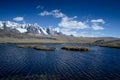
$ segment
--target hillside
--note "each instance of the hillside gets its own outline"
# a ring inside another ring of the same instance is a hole
[[[26,34],[22,33],[12,32],[5,30],[0,29],[0,43],[92,43],[98,40],[104,40],[106,42],[110,42],[111,44],[111,41],[114,41],[114,43],[117,42],[119,42],[120,39],[119,38],[107,37],[80,37],[66,36],[40,36],[32,34]]]

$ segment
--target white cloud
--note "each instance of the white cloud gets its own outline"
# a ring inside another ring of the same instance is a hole
[[[61,10],[56,10],[58,9],[54,10],[50,11],[52,12],[44,11],[39,14],[41,16],[50,16],[50,15],[55,17],[56,18],[61,18],[65,16],[66,15],[61,12],[59,11]]]
[[[35,7],[37,8],[35,9],[44,9],[44,7],[39,5]]]
[[[94,19],[92,20],[91,21],[91,22],[96,23],[100,23],[104,24],[106,22],[102,19],[95,19],[97,20]]]
[[[95,19],[97,20],[94,19],[90,21],[93,23],[91,27],[93,30],[103,30],[104,28],[98,24],[101,24],[99,23],[105,24],[105,21],[102,19]]]
[[[80,33],[76,35],[78,36],[87,37],[93,37],[104,36],[104,34],[100,32],[96,31],[91,32],[85,31],[81,31],[77,33]]]
[[[65,17],[63,17],[61,22],[57,24],[59,25],[58,26],[66,28],[70,28],[74,29],[78,28],[76,29],[82,29],[89,28],[87,24],[83,22],[74,20],[74,18],[77,18],[75,17],[71,18]]]
[[[69,35],[73,34],[71,35],[77,36],[78,32],[77,34],[77,31],[75,31],[69,28],[63,28],[57,27],[54,29],[63,33],[64,34]]]
[[[86,31],[78,30],[74,30],[69,28],[65,28],[57,27],[54,29],[57,30],[67,35],[71,35],[72,33],[72,35],[80,37],[80,36],[83,37],[93,37],[104,36],[104,34],[100,32],[95,30],[96,31],[90,32],[92,31]]]
[[[99,24],[93,24],[92,26],[93,30],[103,30],[104,28],[103,27],[98,25]]]
[[[52,15],[51,12],[45,11],[39,14],[41,16],[45,16]]]
[[[12,19],[15,21],[23,21],[24,19],[24,17],[16,17]]]
[[[61,32],[59,27],[54,28],[55,31],[60,32]]]
[[[76,20],[77,16],[75,16],[71,18],[66,15],[59,10],[57,9],[54,10],[50,11],[51,12],[47,11],[44,11],[39,14],[41,16],[52,16],[56,18],[60,18],[62,20],[58,23],[58,27],[55,28],[55,30],[59,31],[67,35],[72,35],[70,34],[77,36],[86,36],[87,38],[87,36],[91,37],[96,36],[96,34],[90,33],[84,32],[86,31],[82,32],[84,31],[81,32],[81,30],[86,29],[94,31],[93,30],[95,31],[102,30],[105,28],[99,25],[101,24],[105,24],[105,21],[102,19],[95,19],[97,20],[93,19],[94,20],[80,21]]]

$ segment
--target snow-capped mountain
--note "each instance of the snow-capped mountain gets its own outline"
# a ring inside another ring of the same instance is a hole
[[[44,28],[38,25],[37,23],[33,24],[20,24],[15,22],[7,21],[0,21],[0,29],[2,29],[14,32],[25,33],[30,33],[39,35],[50,36],[61,36],[65,35],[61,32],[56,31],[55,29],[49,28]]]

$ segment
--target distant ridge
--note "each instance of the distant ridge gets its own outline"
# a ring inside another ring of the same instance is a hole
[[[107,43],[120,43],[120,38],[110,37],[75,37],[72,35],[69,36],[64,34],[61,32],[54,30],[56,29],[48,28],[44,28],[40,26],[37,24],[19,24],[14,22],[8,21],[0,21],[0,43],[94,43],[95,41],[99,42],[99,40],[104,40],[106,44]]]
[[[41,36],[43,35],[40,36],[32,34],[32,35],[30,34],[15,32],[10,31],[2,29],[0,29],[0,43],[91,43],[89,44],[96,42],[94,41],[100,42],[97,40],[104,40],[106,44],[107,42],[114,43],[112,42],[116,43],[120,43],[120,38],[108,37],[81,37],[67,36],[43,36],[45,35]]]

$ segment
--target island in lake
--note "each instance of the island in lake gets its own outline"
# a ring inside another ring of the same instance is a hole
[[[0,0],[0,80],[120,80],[120,0]]]

